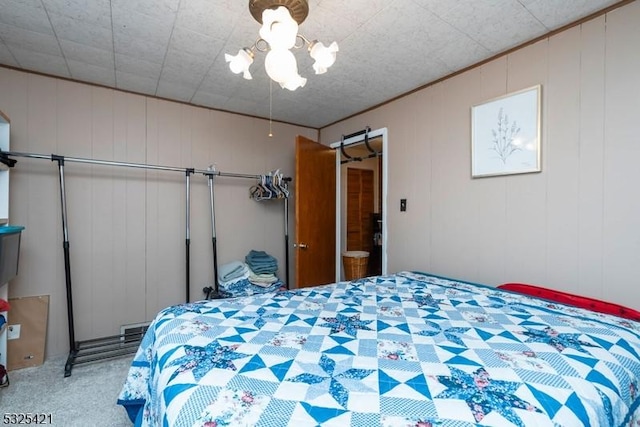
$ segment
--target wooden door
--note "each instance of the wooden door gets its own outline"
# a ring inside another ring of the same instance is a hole
[[[347,168],[347,250],[362,251],[372,252],[373,242],[373,226],[372,215],[374,211],[374,177],[373,170],[363,169]]]
[[[335,282],[336,220],[336,154],[334,150],[328,147],[301,136],[296,136],[295,202],[296,210],[296,263],[296,285],[299,288]]]

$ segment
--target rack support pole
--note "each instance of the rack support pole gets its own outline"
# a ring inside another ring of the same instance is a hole
[[[213,295],[209,294],[207,298],[211,298],[215,299],[220,298],[219,287],[217,276],[218,267],[217,254],[217,243],[215,219],[214,185],[214,175],[214,173],[207,174],[210,197],[210,212],[212,236],[212,245],[213,267],[213,279],[214,283],[213,288]]]
[[[284,220],[285,254],[285,266],[286,288],[290,290],[289,277],[289,233],[288,229],[289,223],[289,214],[288,197],[284,199]]]
[[[194,174],[194,169],[186,169],[185,172],[186,194],[186,241],[185,239],[186,247],[185,258],[186,276],[185,281],[186,279],[185,289],[186,287],[186,303],[190,303],[190,177],[193,172]]]
[[[66,198],[66,191],[64,175],[64,157],[51,155],[51,160],[58,162],[61,208],[61,213],[63,236],[63,245],[66,291],[67,309],[68,325],[69,345],[70,349],[65,368],[64,376],[67,377],[71,375],[71,370],[78,351],[75,338],[73,309],[72,292],[71,271],[70,266],[70,247],[68,233]]]

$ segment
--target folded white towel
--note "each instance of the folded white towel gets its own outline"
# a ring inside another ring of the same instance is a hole
[[[273,274],[266,273],[260,274],[256,274],[252,272],[249,276],[249,281],[254,284],[258,284],[260,285],[265,284],[269,284],[273,283],[278,280],[276,276]]]
[[[248,279],[250,275],[250,271],[248,270],[241,275],[241,276],[230,279],[226,281],[218,280],[219,285],[225,287],[223,286],[228,286],[244,280]]]

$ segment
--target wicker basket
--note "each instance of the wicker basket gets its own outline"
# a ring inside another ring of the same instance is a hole
[[[343,264],[345,273],[345,280],[352,280],[362,278],[366,276],[368,263],[369,253],[365,251],[347,251],[342,253]]]

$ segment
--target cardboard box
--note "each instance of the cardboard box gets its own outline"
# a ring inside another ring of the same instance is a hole
[[[15,298],[9,300],[11,307],[9,315],[7,350],[7,367],[8,371],[29,367],[35,367],[43,364],[44,360],[46,336],[48,317],[49,295]]]

